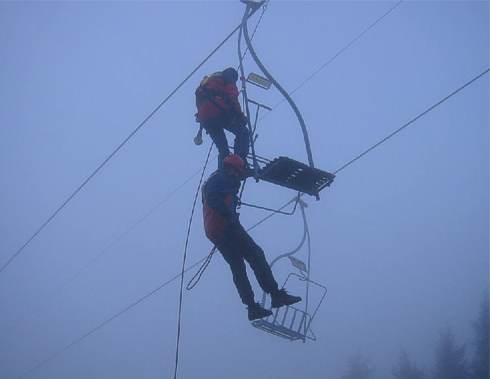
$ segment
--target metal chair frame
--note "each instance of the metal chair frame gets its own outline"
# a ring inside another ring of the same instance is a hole
[[[293,341],[300,340],[304,342],[308,339],[316,342],[316,336],[311,327],[312,322],[316,315],[318,310],[326,297],[327,291],[326,287],[304,276],[294,273],[290,273],[283,284],[283,288],[291,277],[295,276],[301,280],[320,287],[323,291],[321,298],[311,315],[306,311],[293,306],[288,306],[276,309],[272,315],[262,319],[253,321],[251,324],[256,328],[273,335],[278,336]],[[265,306],[265,295],[262,300],[262,306]]]

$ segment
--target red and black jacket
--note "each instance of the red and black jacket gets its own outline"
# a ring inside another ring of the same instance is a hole
[[[238,115],[242,115],[242,111],[238,100],[239,92],[235,83],[226,83],[221,72],[218,72],[204,77],[195,93],[196,97],[196,102],[197,112],[196,117],[198,122],[205,122],[218,117],[228,117],[231,119]]]
[[[230,223],[237,218],[236,208],[238,203],[238,194],[240,187],[240,180],[233,176],[226,174],[223,170],[218,170],[211,175],[203,186],[202,191],[203,210],[204,226],[206,235],[217,247],[223,240],[225,232]]]

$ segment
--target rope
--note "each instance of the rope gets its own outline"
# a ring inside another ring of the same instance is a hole
[[[180,338],[181,334],[181,317],[182,313],[183,293],[183,286],[186,260],[191,229],[194,214],[198,196],[209,159],[213,146],[211,143],[202,171],[199,183],[197,187],[193,202],[191,213],[188,224],[184,249],[180,279],[179,303],[178,310],[177,336],[176,343],[175,363],[174,372],[174,379],[176,379],[177,375],[179,358]]]
[[[197,285],[202,277],[202,276],[209,265],[211,261],[212,257],[215,252],[217,248],[213,247],[212,249],[201,266],[194,275],[191,279],[186,286],[186,290],[190,291],[191,290]]]
[[[241,28],[241,23],[233,29],[218,46],[210,52],[180,83],[154,110],[150,112],[138,126],[101,162],[96,168],[72,193],[41,225],[28,239],[4,264],[0,269],[1,274],[12,262],[37,236],[58,214],[89,182],[122,148],[160,109],[208,60]],[[256,12],[253,10],[248,17],[252,16]]]

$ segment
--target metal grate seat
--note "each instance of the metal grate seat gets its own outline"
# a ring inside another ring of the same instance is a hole
[[[318,196],[319,192],[333,182],[335,175],[319,169],[311,167],[305,164],[287,157],[278,157],[267,163],[259,172],[259,179],[314,196]]]
[[[307,313],[297,308],[290,306],[279,308],[277,308],[273,314],[265,318],[253,321],[252,325],[256,328],[277,336],[287,339],[291,341],[300,340],[304,342],[308,339],[315,339],[315,338],[309,327],[311,320],[311,316]]]
[[[267,333],[284,338],[291,341],[295,341],[299,340],[305,342],[308,340],[316,341],[316,337],[312,329],[311,325],[316,314],[326,295],[327,291],[326,287],[318,283],[311,280],[305,276],[294,273],[290,273],[286,279],[282,287],[284,287],[291,277],[295,277],[302,281],[306,282],[307,286],[311,284],[322,290],[321,296],[312,314],[307,312],[308,306],[303,310],[293,306],[286,306],[275,309],[272,315],[261,319],[255,320],[251,322],[252,326]],[[266,308],[266,294],[264,293],[262,299],[261,305]],[[308,286],[307,288],[307,299],[308,297]]]

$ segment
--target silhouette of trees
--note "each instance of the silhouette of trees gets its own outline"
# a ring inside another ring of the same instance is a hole
[[[458,344],[452,330],[448,328],[442,330],[436,345],[434,360],[430,371],[419,368],[406,351],[402,351],[392,369],[393,379],[490,379],[490,296],[487,291],[481,302],[478,315],[473,324],[474,332],[473,343],[475,350],[471,357],[467,357],[465,344]],[[371,365],[363,354],[358,352],[349,358],[341,377],[343,379],[373,379],[375,375]]]
[[[449,328],[441,332],[436,350],[435,369],[433,379],[469,379],[469,374],[467,366],[466,358],[465,345],[457,346],[456,344],[454,335]]]
[[[401,379],[425,379],[426,377],[424,371],[418,368],[409,358],[407,353],[404,350],[400,355],[397,365],[393,370],[393,374],[394,378]]]
[[[490,344],[489,337],[489,298],[487,293],[482,302],[480,308],[479,316],[477,320],[474,324],[475,338],[475,354],[472,361],[471,370],[471,375],[472,379],[486,379],[490,378],[489,367],[489,360],[490,356],[489,345]]]
[[[372,378],[373,370],[369,366],[369,364],[366,358],[362,356],[360,352],[359,352],[354,355],[348,360],[347,367],[342,376],[342,379],[368,379]]]

